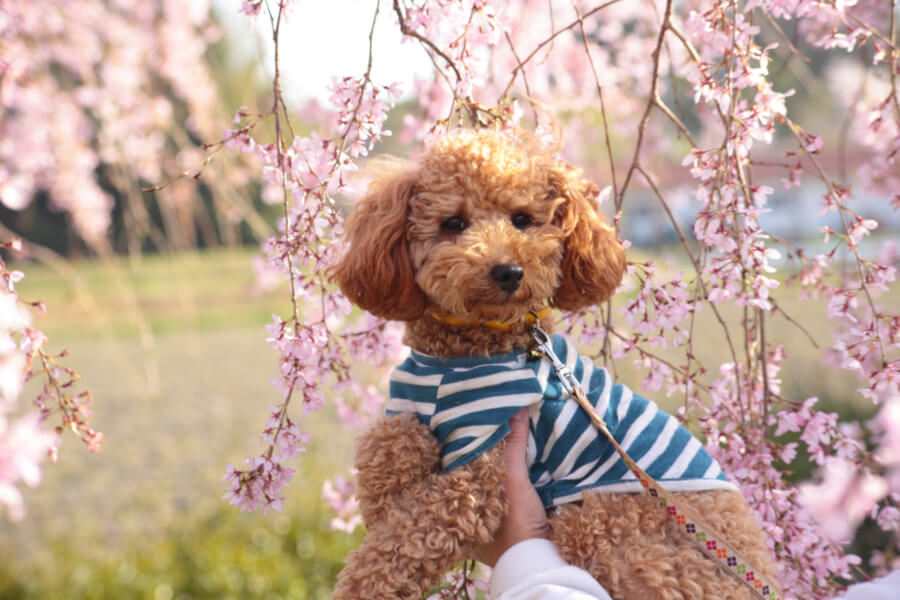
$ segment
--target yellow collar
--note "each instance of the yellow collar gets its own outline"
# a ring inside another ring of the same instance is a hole
[[[551,312],[552,308],[548,306],[536,312],[530,312],[518,319],[514,319],[509,321],[491,321],[481,322],[468,320],[451,316],[440,315],[434,311],[429,311],[429,316],[438,321],[449,325],[458,326],[467,326],[471,327],[480,326],[502,331],[508,331],[515,325],[523,322],[529,325],[535,324],[537,320],[544,318]]]

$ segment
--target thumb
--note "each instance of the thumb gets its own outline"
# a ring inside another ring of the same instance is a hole
[[[529,421],[527,409],[522,409],[510,419],[509,424],[511,430],[506,439],[505,457],[507,465],[507,470],[510,475],[528,477],[528,470],[526,462],[526,452],[529,435]]]

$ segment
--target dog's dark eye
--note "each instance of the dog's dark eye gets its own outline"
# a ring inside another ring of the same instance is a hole
[[[452,233],[459,233],[463,231],[466,227],[466,223],[462,218],[458,216],[448,218],[441,223],[441,227],[445,232]]]
[[[518,213],[512,216],[512,223],[516,228],[520,229],[524,229],[533,223],[531,217],[526,214],[522,213]]]

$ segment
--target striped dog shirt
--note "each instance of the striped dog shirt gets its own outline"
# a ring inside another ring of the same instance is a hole
[[[429,427],[441,445],[442,466],[446,472],[462,466],[497,444],[509,431],[508,420],[523,407],[530,410],[530,432],[527,455],[531,480],[546,507],[579,500],[586,489],[613,492],[638,492],[642,487],[605,437],[599,433],[574,400],[569,399],[548,359],[534,358],[524,351],[489,357],[438,358],[414,352],[392,373],[386,414],[413,413]],[[554,334],[553,349],[585,389],[589,400],[604,418],[613,436],[633,460],[668,491],[686,491],[716,489],[736,490],[700,442],[672,417],[659,409],[656,404],[637,395],[621,384],[614,384],[605,369],[595,367],[590,360],[579,355],[569,339]]]

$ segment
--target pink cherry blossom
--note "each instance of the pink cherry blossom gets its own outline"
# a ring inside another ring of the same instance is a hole
[[[19,485],[37,486],[41,479],[41,463],[47,458],[55,459],[62,432],[69,428],[87,444],[90,451],[98,451],[103,442],[103,433],[90,428],[91,398],[87,392],[73,393],[77,375],[58,361],[62,357],[49,354],[45,348],[47,340],[45,335],[33,327],[31,314],[15,290],[15,284],[25,276],[19,271],[10,271],[0,257],[0,509],[5,508],[12,520],[24,517],[25,509]],[[24,413],[19,406],[25,383],[31,378],[43,384],[43,389]],[[0,248],[18,252],[23,249],[20,240],[0,244]],[[61,418],[58,425],[47,427],[50,416]],[[32,306],[41,307],[41,302],[31,302]]]
[[[362,525],[362,519],[359,513],[359,505],[354,495],[355,489],[355,483],[353,479],[355,472],[351,471],[349,478],[337,476],[332,480],[327,480],[323,485],[322,498],[332,509],[336,515],[331,522],[331,527],[336,530],[352,533],[358,526]]]
[[[43,427],[39,413],[32,412],[12,423],[7,422],[4,415],[0,414],[0,508],[5,507],[13,520],[21,519],[26,514],[21,494],[16,486],[20,483],[32,487],[39,485],[41,478],[40,464],[47,457],[50,450],[57,445],[57,435]]]
[[[209,19],[208,1],[158,3],[85,1],[73,12],[64,0],[53,0],[36,13],[28,3],[7,2],[0,24],[0,202],[10,210],[26,210],[39,192],[69,220],[88,248],[102,252],[115,198],[125,197],[138,181],[156,182],[184,172],[204,182],[220,150],[238,160],[233,173],[212,172],[239,186],[260,184],[262,202],[279,208],[278,232],[263,243],[255,265],[262,287],[283,283],[288,303],[265,330],[279,368],[274,384],[275,406],[265,418],[260,453],[226,474],[228,500],[246,509],[279,507],[308,439],[300,420],[331,401],[347,431],[366,426],[381,411],[388,370],[401,359],[401,327],[356,312],[330,284],[327,271],[341,253],[342,218],[358,169],[391,133],[385,126],[403,92],[413,92],[397,134],[411,155],[442,133],[461,127],[524,127],[605,188],[603,209],[627,246],[632,223],[658,213],[679,257],[645,255],[633,248],[627,279],[610,303],[562,316],[561,323],[612,370],[630,363],[648,392],[670,394],[683,402],[678,416],[697,431],[760,516],[788,598],[828,598],[859,560],[841,546],[862,514],[886,528],[895,527],[900,471],[896,464],[896,399],[900,385],[900,314],[890,302],[896,284],[897,252],[876,250],[891,222],[860,201],[873,196],[889,211],[900,206],[900,122],[895,85],[898,65],[889,2],[800,0],[601,2],[422,0],[378,4],[392,19],[406,51],[429,56],[435,72],[404,84],[377,80],[377,70],[334,74],[328,103],[287,106],[276,69],[267,106],[228,108],[229,124],[212,109],[219,98],[203,56],[219,32]],[[832,329],[813,332],[829,365],[855,381],[861,400],[876,405],[879,416],[854,428],[810,399],[788,397],[795,374],[773,336],[795,292],[809,309],[822,305]],[[5,269],[0,306],[0,415],[19,400],[29,363],[69,379],[16,295],[19,274]],[[779,180],[791,199],[814,186],[823,210],[802,225],[823,233],[825,248],[766,229],[783,212]],[[87,424],[90,396],[55,396],[51,385],[34,400],[39,419],[55,415],[94,448],[103,438]],[[802,109],[811,78],[836,106],[848,158],[843,174],[833,165],[838,135]],[[284,16],[302,14],[302,2],[243,0],[231,9],[270,26],[277,44]],[[326,497],[342,512],[335,526],[357,524],[349,479],[332,485]],[[804,497],[789,478],[798,456],[809,456],[819,470]],[[161,206],[191,206],[190,180],[153,191]],[[471,573],[458,570],[441,593],[450,598],[470,588]],[[722,352],[702,361],[694,346],[700,335],[714,337]],[[824,57],[809,74],[798,57],[812,47]],[[0,498],[15,497],[21,477],[0,490]],[[887,549],[864,568],[887,568]],[[222,214],[230,224],[246,214],[232,206]],[[127,181],[110,183],[97,173],[121,173]],[[833,525],[841,510],[852,516],[844,528]],[[308,132],[292,122],[298,114],[314,127]]]
[[[884,479],[865,472],[861,473],[851,461],[832,458],[824,462],[822,483],[818,485],[802,484],[800,489],[802,501],[810,510],[819,523],[821,534],[832,540],[843,542],[849,541],[858,524],[887,493],[888,486]],[[885,523],[891,523],[889,518]]]

